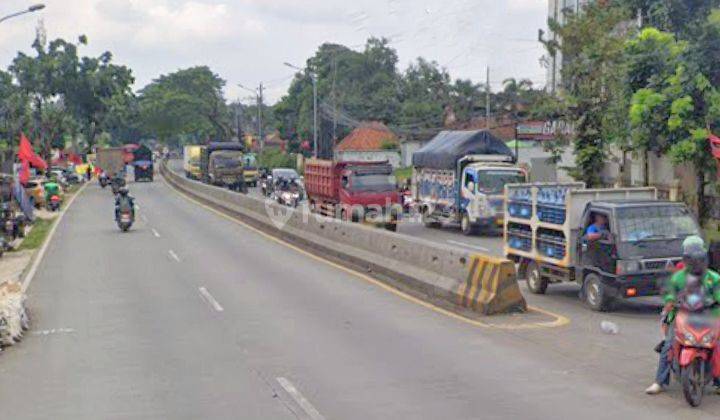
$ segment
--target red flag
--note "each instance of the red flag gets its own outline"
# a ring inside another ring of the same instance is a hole
[[[713,134],[710,134],[709,139],[713,155],[716,159],[720,159],[720,137],[717,136]]]
[[[21,135],[18,152],[18,158],[22,161],[27,161],[34,167],[42,170],[46,170],[48,166],[46,162],[39,156],[35,152],[30,142],[24,134],[25,133],[21,133]]]
[[[21,160],[21,167],[19,173],[19,179],[21,184],[25,185],[28,183],[30,175],[30,165],[28,160]]]

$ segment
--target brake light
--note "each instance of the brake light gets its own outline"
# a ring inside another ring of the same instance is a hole
[[[626,296],[629,297],[633,297],[637,296],[637,289],[633,287],[626,289]]]

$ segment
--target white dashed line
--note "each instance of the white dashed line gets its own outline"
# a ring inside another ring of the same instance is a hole
[[[289,380],[283,377],[275,378],[278,382],[303,410],[307,416],[313,420],[323,420],[325,419],[311,403],[301,394]]]
[[[199,291],[200,293],[217,312],[221,312],[224,310],[222,306],[218,303],[216,299],[209,293],[205,287],[199,287]]]
[[[486,252],[489,252],[489,249],[484,247],[479,246],[458,241],[451,240],[447,240],[448,243],[461,246]]]
[[[152,228],[151,230],[153,234],[156,238],[159,238],[160,236],[159,232],[156,229]]]
[[[181,261],[179,257],[173,250],[169,250],[168,252],[169,256],[177,262],[179,262]]]

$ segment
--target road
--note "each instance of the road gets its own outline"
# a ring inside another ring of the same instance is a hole
[[[701,410],[688,410],[676,385],[666,396],[646,397],[642,392],[652,378],[656,359],[652,349],[658,338],[656,305],[636,304],[613,314],[592,314],[578,303],[573,288],[553,289],[548,296],[532,297],[531,303],[570,317],[569,326],[515,330],[478,327],[412,302],[364,280],[356,274],[311,257],[186,200],[161,181],[129,185],[140,207],[138,222],[128,234],[121,234],[112,222],[112,197],[94,184],[84,191],[65,215],[28,290],[34,328],[24,341],[0,354],[0,408],[3,418],[23,419],[208,418],[288,419],[299,418],[353,419],[624,418],[717,418],[720,413],[720,397],[708,396]],[[603,335],[598,324],[605,319],[618,323],[620,335]]]

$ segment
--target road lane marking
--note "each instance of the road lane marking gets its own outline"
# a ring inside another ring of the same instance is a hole
[[[552,317],[554,321],[544,322],[533,322],[522,324],[494,324],[488,323],[461,315],[410,295],[365,274],[339,264],[307,251],[230,216],[193,198],[169,184],[167,180],[163,177],[164,184],[181,197],[227,220],[244,227],[264,237],[269,240],[292,249],[300,254],[324,263],[383,289],[399,297],[435,312],[468,324],[481,328],[505,330],[523,330],[545,328],[555,328],[565,326],[570,323],[570,319],[565,316],[537,307],[528,305],[528,309]]]
[[[223,307],[219,304],[215,298],[209,293],[205,287],[199,287],[199,289],[198,289],[200,293],[205,299],[217,312],[221,312],[224,311]]]
[[[36,273],[39,265],[43,259],[49,245],[58,227],[66,212],[68,211],[75,200],[85,189],[90,183],[87,182],[81,186],[71,198],[55,220],[53,225],[44,243],[38,252],[22,284],[22,290],[24,294],[26,292]]]
[[[159,232],[156,229],[152,228],[151,230],[153,234],[156,238],[159,238],[160,236]]]
[[[168,252],[169,256],[177,262],[181,262],[181,261],[179,257],[173,250],[169,250]]]
[[[479,250],[486,252],[490,252],[491,251],[487,248],[463,242],[452,240],[448,240],[445,242],[452,244]]]
[[[295,401],[302,409],[308,417],[309,417],[313,420],[326,420],[319,412],[297,389],[289,380],[283,377],[279,377],[275,379]]]

